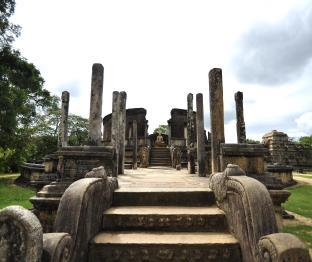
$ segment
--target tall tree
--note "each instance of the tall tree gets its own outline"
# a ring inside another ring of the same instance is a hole
[[[39,71],[33,64],[28,62],[24,57],[22,57],[19,51],[13,49],[11,45],[15,38],[19,36],[20,32],[20,27],[10,22],[10,19],[14,12],[15,8],[15,0],[0,0],[0,98],[0,171],[12,171],[16,170],[21,161],[25,160],[32,150],[31,137],[34,131],[32,125],[38,110],[43,107],[48,106],[51,102],[51,97],[49,92],[43,88],[44,81]]]
[[[19,36],[20,34],[21,27],[10,22],[9,20],[10,18],[13,14],[15,10],[15,0],[0,0],[0,47],[9,46],[13,42],[15,38]]]

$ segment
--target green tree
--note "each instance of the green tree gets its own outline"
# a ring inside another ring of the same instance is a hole
[[[255,140],[247,138],[246,141],[247,144],[260,144],[260,141]]]
[[[21,29],[19,25],[16,25],[10,22],[9,20],[14,13],[15,9],[15,0],[0,0],[0,47],[2,48],[5,46],[10,46],[14,39],[20,35],[20,31]]]
[[[28,158],[31,153],[31,136],[34,132],[33,123],[39,110],[51,104],[51,97],[49,92],[43,88],[44,81],[40,73],[33,64],[28,62],[25,58],[21,57],[20,53],[7,46],[0,50],[0,138],[0,147],[5,152],[15,152],[10,154],[10,157],[6,156],[6,163],[1,166],[2,171],[16,171],[20,163]]]
[[[0,98],[0,172],[16,171],[20,163],[28,158],[34,149],[31,139],[34,132],[33,123],[38,111],[51,103],[51,98],[50,93],[42,87],[44,82],[38,69],[31,63],[21,56],[20,52],[12,48],[11,45],[15,38],[19,36],[20,32],[20,27],[11,23],[10,19],[14,12],[15,8],[15,0],[0,0]]]
[[[165,125],[159,125],[154,131],[153,133],[156,134],[166,134],[167,130],[167,127],[169,126]]]
[[[301,144],[308,145],[312,146],[312,135],[308,136],[306,136],[300,137],[298,142]]]

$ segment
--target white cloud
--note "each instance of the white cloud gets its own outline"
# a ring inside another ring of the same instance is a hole
[[[298,118],[294,121],[297,123],[297,127],[299,131],[305,133],[305,135],[312,135],[312,112],[307,112],[303,114]]]
[[[238,90],[244,91],[245,101],[246,126],[254,126],[258,123],[272,124],[272,130],[277,119],[286,118],[293,111],[303,113],[307,108],[306,104],[307,96],[304,92],[301,96],[291,91],[294,87],[281,86],[279,91],[273,92],[267,87],[243,85],[234,78],[230,60],[236,48],[237,39],[253,25],[262,21],[274,24],[284,17],[298,5],[301,5],[307,1],[289,0],[272,0],[252,1],[248,0],[228,1],[223,0],[217,1],[146,1],[114,1],[92,0],[87,2],[79,0],[53,1],[17,0],[15,20],[23,28],[21,37],[16,41],[16,45],[26,57],[38,67],[46,81],[46,88],[59,95],[62,89],[73,89],[74,84],[79,91],[71,96],[70,111],[87,117],[89,113],[89,101],[92,63],[101,62],[104,66],[103,116],[111,112],[111,98],[113,90],[125,90],[128,94],[127,107],[146,107],[151,131],[160,124],[165,124],[170,117],[170,110],[175,107],[186,108],[186,97],[189,92],[196,93],[203,92],[205,113],[209,115],[208,80],[208,70],[214,67],[223,67],[225,111],[232,112],[234,107],[234,92]],[[227,141],[236,136],[230,120],[226,127]],[[252,137],[261,132],[257,129],[249,132],[248,137]],[[296,104],[295,108],[290,108],[290,104]],[[255,103],[246,103],[251,100]]]

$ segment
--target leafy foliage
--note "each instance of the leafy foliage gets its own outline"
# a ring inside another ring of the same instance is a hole
[[[156,134],[166,134],[167,130],[167,127],[169,126],[165,125],[159,125],[154,131],[153,133]]]
[[[12,24],[9,20],[10,18],[13,14],[15,10],[15,0],[0,0],[0,45],[2,49],[5,46],[9,46],[14,40],[16,36],[17,38],[20,34],[21,27],[18,25]]]
[[[260,144],[260,141],[255,140],[247,138],[246,141],[247,144]]]
[[[3,152],[10,152],[10,154],[6,153],[0,160],[0,170],[5,171],[16,171],[19,164],[28,158],[31,151],[32,151],[31,136],[34,132],[33,125],[38,110],[51,105],[51,97],[49,91],[43,88],[44,81],[40,73],[33,64],[28,62],[25,58],[21,57],[20,53],[7,46],[0,50],[0,136],[0,147]]]
[[[301,144],[308,145],[312,146],[312,135],[308,136],[306,136],[300,137],[299,142]]]

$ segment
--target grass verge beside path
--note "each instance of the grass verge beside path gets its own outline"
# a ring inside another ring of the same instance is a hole
[[[299,224],[291,224],[287,225],[284,225],[283,228],[283,232],[286,233],[290,233],[295,235],[300,239],[305,242],[310,250],[310,254],[311,253],[312,245],[312,226],[310,226]]]
[[[292,193],[288,201],[283,205],[285,209],[309,218],[312,218],[312,206],[311,202],[312,196],[312,186],[310,185],[299,185],[301,186],[296,186],[288,188],[286,189]]]
[[[35,195],[36,192],[34,188],[29,187],[25,187],[19,186],[14,184],[14,180],[20,175],[18,174],[0,174],[0,208],[3,208],[12,205],[19,205],[24,207],[25,208],[32,208],[32,204],[29,202],[29,198]]]

